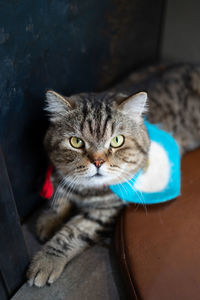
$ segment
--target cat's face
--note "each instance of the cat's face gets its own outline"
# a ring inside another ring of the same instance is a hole
[[[94,186],[109,185],[123,182],[131,178],[145,164],[149,147],[149,139],[143,123],[142,114],[145,107],[146,97],[146,93],[140,93],[128,98],[123,95],[108,94],[82,94],[76,95],[66,98],[50,90],[47,94],[47,109],[51,114],[51,125],[47,133],[45,141],[48,153],[51,161],[61,175],[67,181],[88,186]]]

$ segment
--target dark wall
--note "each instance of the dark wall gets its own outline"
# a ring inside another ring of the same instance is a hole
[[[20,216],[25,216],[40,200],[37,194],[39,176],[45,168],[45,162],[42,147],[42,140],[47,124],[43,111],[45,90],[50,88],[67,95],[76,92],[98,90],[103,89],[135,66],[145,62],[156,60],[158,56],[158,45],[163,4],[163,0],[100,0],[42,0],[27,1],[17,0],[0,1],[0,140],[6,159],[9,174]]]
[[[186,1],[188,0],[168,0],[166,7],[166,13],[162,42],[162,56],[164,60],[175,61],[175,62],[180,61],[199,63],[200,61],[200,38],[199,34],[200,22],[199,14],[200,8],[200,1],[196,0]]]

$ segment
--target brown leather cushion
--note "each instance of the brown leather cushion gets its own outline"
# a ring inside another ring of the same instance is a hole
[[[131,205],[125,209],[116,228],[116,249],[122,272],[132,299],[157,300],[177,300],[200,299],[200,149],[185,155],[182,161],[182,194],[179,198],[161,205],[155,205],[144,207]]]

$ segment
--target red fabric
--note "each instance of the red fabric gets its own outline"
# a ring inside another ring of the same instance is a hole
[[[53,167],[54,166],[50,165],[47,170],[45,178],[45,181],[42,188],[40,192],[40,196],[46,199],[50,199],[52,196],[54,191],[52,182],[51,181],[51,176],[53,171]]]

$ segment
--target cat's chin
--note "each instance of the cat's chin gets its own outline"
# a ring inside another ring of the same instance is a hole
[[[81,182],[82,185],[89,187],[101,187],[106,185],[107,186],[111,185],[112,183],[112,178],[109,176],[96,174],[96,175],[89,177],[85,177],[81,178],[80,182]]]
[[[121,183],[123,181],[119,181],[119,177],[116,177],[116,178],[112,175],[113,176],[105,175],[93,175],[95,176],[87,177],[83,178],[80,180],[81,184],[87,187],[99,187],[113,185]]]

